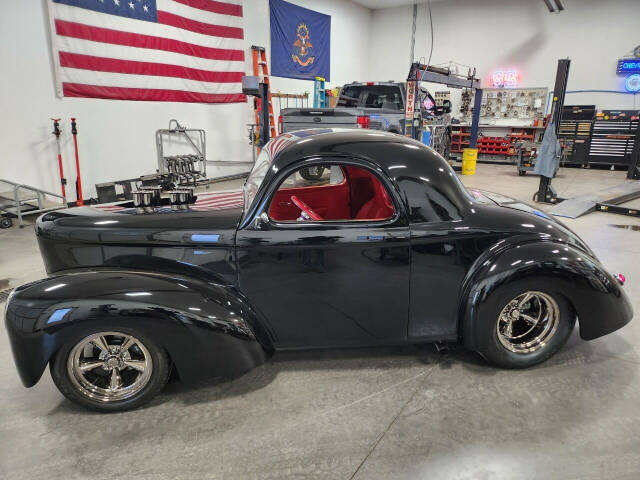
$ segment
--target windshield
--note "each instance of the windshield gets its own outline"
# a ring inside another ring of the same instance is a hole
[[[398,85],[349,85],[342,88],[337,106],[389,109],[400,110],[404,109],[400,88]]]
[[[268,148],[263,148],[258,156],[254,165],[243,187],[244,201],[244,210],[246,214],[256,195],[259,188],[263,181],[271,163],[271,159],[268,153]]]

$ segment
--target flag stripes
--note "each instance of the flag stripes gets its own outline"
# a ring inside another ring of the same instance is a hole
[[[217,72],[184,67],[182,66],[147,62],[124,60],[71,53],[60,52],[60,66],[66,67],[105,72],[173,77],[206,82],[236,83],[241,81],[243,72]]]
[[[226,15],[241,17],[243,16],[242,5],[236,5],[218,1],[208,0],[175,0],[178,2],[192,7],[211,12]]]
[[[171,26],[210,36],[230,38],[243,39],[243,29],[239,28],[214,25],[194,20],[177,15],[168,12],[158,11],[158,22],[162,24]]]
[[[98,43],[104,43],[153,50],[158,50],[197,57],[202,59],[236,61],[243,62],[245,58],[243,50],[233,49],[212,48],[162,37],[129,33],[116,30],[85,25],[79,23],[60,20],[55,20],[56,33],[61,36],[85,40]]]
[[[65,96],[131,100],[212,103],[234,103],[247,101],[241,90],[241,80],[244,75],[245,65],[242,0],[48,0],[53,28],[53,42],[57,55],[57,78],[60,92]]]

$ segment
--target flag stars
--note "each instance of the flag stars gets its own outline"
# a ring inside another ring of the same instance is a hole
[[[144,5],[143,8],[144,11],[147,12],[149,11],[147,10],[149,10],[147,5]]]
[[[134,4],[131,2],[129,2],[129,7],[132,9],[134,9]]]
[[[114,4],[118,6],[120,5],[120,0],[113,0]]]

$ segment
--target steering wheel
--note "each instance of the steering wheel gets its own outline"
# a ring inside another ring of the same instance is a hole
[[[304,202],[295,195],[291,196],[291,200],[301,211],[304,219],[304,213],[310,220],[323,220],[323,217],[317,213],[309,206]]]

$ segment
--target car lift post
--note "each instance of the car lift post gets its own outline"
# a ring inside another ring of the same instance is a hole
[[[472,141],[474,146],[477,138],[482,91],[480,88],[480,80],[475,77],[475,69],[469,70],[466,76],[454,74],[447,68],[426,65],[415,62],[411,64],[407,79],[404,128],[403,131],[404,135],[411,138],[418,139],[419,128],[414,128],[414,121],[415,101],[418,90],[418,83],[423,82],[440,84],[459,89],[465,88],[469,88],[478,92],[474,104],[474,114],[472,118],[472,137],[475,130],[475,140]]]
[[[558,62],[551,112],[551,117],[548,125],[553,124],[555,128],[556,136],[558,135],[566,91],[570,64],[570,59],[560,59]],[[540,175],[539,189],[535,197],[538,202],[553,204],[558,203],[565,199],[560,199],[551,185],[551,178]]]
[[[476,148],[478,136],[479,128],[480,115],[482,99],[483,91],[481,88],[476,88],[474,96],[474,104],[473,108],[471,129],[470,133],[469,148]]]

